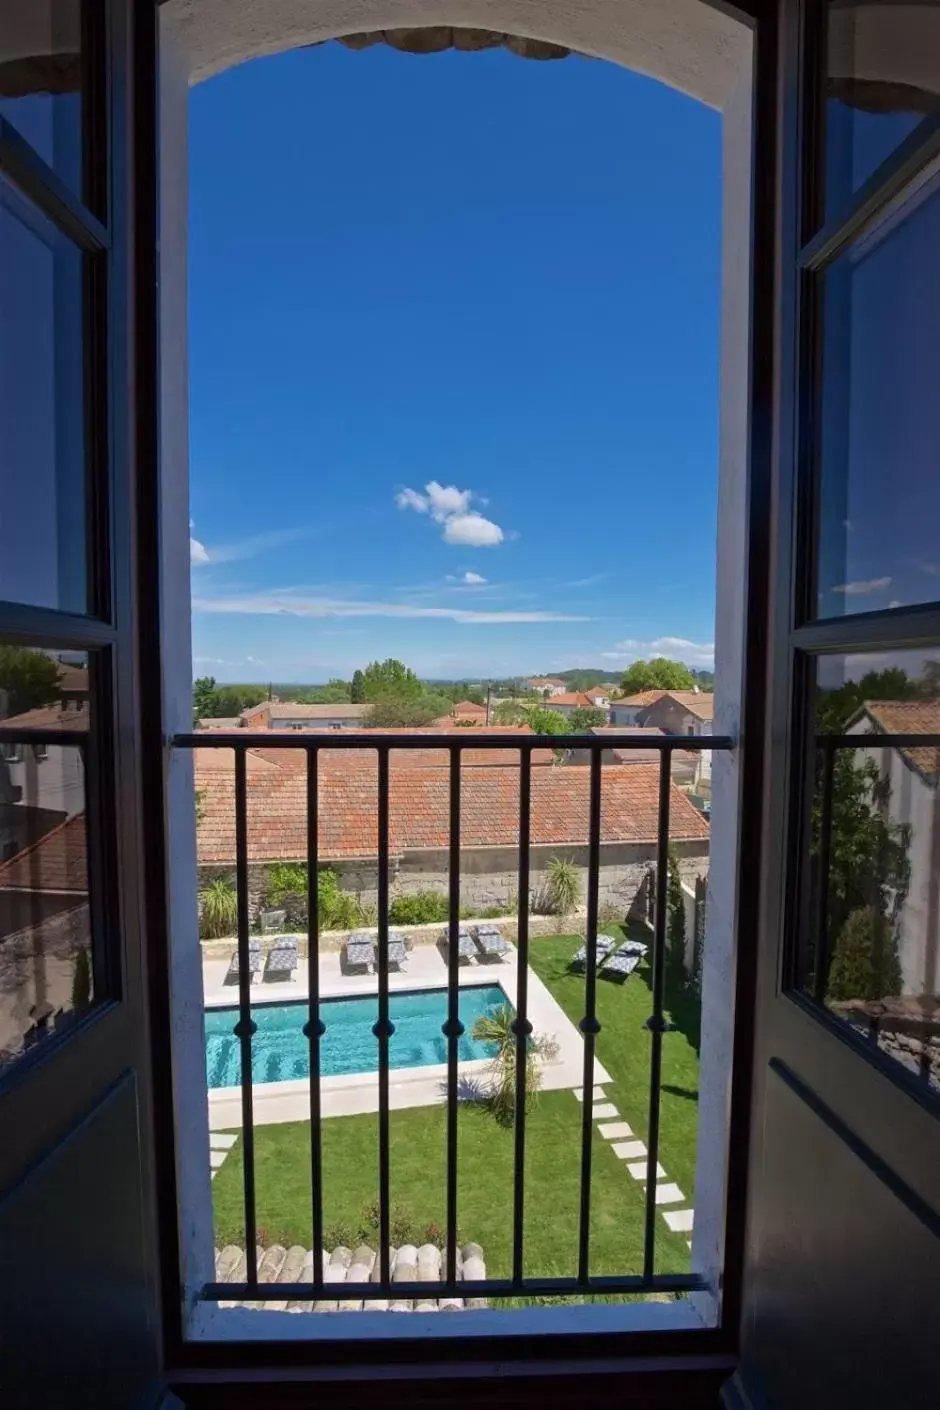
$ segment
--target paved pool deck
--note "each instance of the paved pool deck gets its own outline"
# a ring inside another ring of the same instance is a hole
[[[528,973],[527,1014],[537,1034],[553,1037],[559,1047],[555,1059],[542,1065],[542,1090],[581,1089],[584,1081],[583,1037],[530,966]],[[310,1119],[309,1080],[303,1079],[274,1083],[253,1083],[253,1113],[255,1125]],[[379,1106],[377,1073],[321,1077],[321,1113],[325,1117],[377,1112]],[[390,1070],[389,1103],[391,1110],[445,1103],[447,1067],[442,1065]],[[409,952],[403,970],[389,973],[389,992],[444,988],[447,983],[447,964],[438,946],[421,945]],[[378,985],[375,974],[343,974],[338,952],[320,956],[319,977],[321,998],[364,996],[377,993]],[[459,985],[498,984],[515,1007],[518,981],[517,953],[513,947],[500,961],[460,964]],[[208,1095],[211,1130],[238,1129],[242,1121],[240,1087],[211,1089]],[[308,996],[306,961],[302,960],[295,980],[253,983],[250,993],[252,1003],[305,1000]],[[208,960],[203,965],[206,1008],[237,1005],[238,985],[226,984],[227,960]],[[458,1084],[465,1086],[485,1081],[487,1061],[467,1061],[458,1064]],[[612,1080],[598,1061],[594,1063],[594,1083]]]

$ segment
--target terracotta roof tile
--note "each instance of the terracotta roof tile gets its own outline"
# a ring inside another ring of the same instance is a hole
[[[879,731],[889,734],[904,734],[917,733],[940,735],[940,700],[930,701],[866,701],[863,708]],[[940,771],[940,746],[926,746],[900,750],[902,754],[909,763],[928,779],[935,780]]]
[[[324,770],[320,780],[320,855],[325,860],[374,856],[376,851],[377,780],[375,766]],[[286,770],[277,774],[248,777],[249,858],[255,861],[301,859],[306,853],[306,784],[299,770]],[[393,854],[416,849],[440,850],[448,845],[449,780],[446,770],[433,768],[393,769],[390,790],[390,846]],[[461,841],[465,847],[516,846],[518,835],[519,769],[506,765],[468,770],[462,778]],[[589,768],[576,766],[535,770],[532,777],[532,844],[585,844],[588,834]],[[656,841],[658,814],[658,765],[638,765],[629,769],[610,768],[602,774],[602,841],[652,843]],[[197,833],[200,863],[229,863],[235,859],[234,782],[216,772],[197,776],[197,786],[203,789],[203,816]],[[678,788],[671,788],[670,833],[673,840],[707,840],[708,823]]]
[[[86,893],[88,889],[85,814],[78,814],[55,827],[40,839],[0,865],[0,889]]]

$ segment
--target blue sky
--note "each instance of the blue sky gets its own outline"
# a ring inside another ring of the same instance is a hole
[[[355,54],[333,44],[245,64],[194,89],[191,103],[190,294],[191,478],[195,671],[225,680],[320,680],[392,654],[429,676],[506,675],[592,664],[612,668],[657,651],[708,666],[713,638],[717,469],[720,117],[690,99],[626,71],[584,58],[537,64],[500,51],[410,57],[379,47]]]

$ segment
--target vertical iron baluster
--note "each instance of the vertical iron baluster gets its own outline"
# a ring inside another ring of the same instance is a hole
[[[388,958],[389,894],[389,749],[380,745],[378,752],[378,818],[377,822],[378,868],[378,1020],[373,1031],[378,1040],[379,1078],[379,1201],[380,1277],[383,1286],[390,1287],[390,1169],[389,1092],[389,1040],[395,1030],[389,1019],[389,981]]]
[[[650,1097],[647,1143],[648,1147],[644,1250],[644,1277],[648,1280],[654,1277],[656,1217],[656,1177],[658,1157],[661,1088],[662,1040],[665,1024],[663,1016],[665,976],[665,941],[666,937],[670,790],[672,754],[670,747],[664,746],[660,758],[659,803],[657,853],[656,900],[652,964],[652,999],[653,1011],[646,1025],[651,1033]]]
[[[817,911],[815,945],[814,988],[816,1001],[823,1005],[825,1001],[829,963],[829,878],[832,820],[832,802],[835,748],[830,740],[824,738],[821,742],[822,752],[822,779],[817,866]]]
[[[252,1039],[256,1026],[251,1017],[249,935],[249,915],[247,849],[247,806],[246,757],[244,749],[235,749],[235,793],[236,875],[239,1018],[234,1030],[240,1045],[242,1116],[242,1139],[246,1258],[246,1282],[257,1285],[258,1274],[257,1261],[252,1072]]]
[[[526,1085],[528,1050],[528,1039],[533,1028],[527,1017],[527,978],[529,943],[531,752],[524,748],[520,752],[520,777],[516,1016],[513,1026],[516,1037],[516,1072],[513,1206],[514,1210],[512,1279],[520,1286],[524,1275],[524,1204]]]
[[[585,1015],[579,1026],[584,1037],[584,1063],[582,1117],[582,1142],[578,1277],[580,1284],[586,1284],[589,1277],[590,1247],[590,1211],[593,1123],[593,1096],[595,1045],[600,1026],[596,1017],[596,960],[599,887],[599,858],[601,803],[601,740],[593,740],[591,746],[586,934]]]
[[[447,1039],[446,1200],[446,1282],[456,1283],[457,1221],[457,1152],[458,1129],[457,1087],[459,1039],[464,1030],[459,1018],[459,956],[460,898],[460,749],[453,745],[450,754],[449,918],[447,1023],[443,1026]]]
[[[324,1284],[323,1251],[322,1150],[320,1072],[320,1041],[325,1031],[319,1012],[319,926],[318,903],[318,749],[313,745],[306,753],[307,771],[307,857],[308,879],[308,1018],[304,1030],[309,1042],[311,1156],[311,1180],[313,1263],[313,1279],[315,1291],[321,1292]]]

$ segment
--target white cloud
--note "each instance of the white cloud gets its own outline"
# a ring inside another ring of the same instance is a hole
[[[432,480],[425,487],[431,515],[434,520],[442,523],[452,516],[465,514],[469,508],[471,497],[471,490],[461,490],[454,486],[443,486]]]
[[[497,625],[511,623],[579,622],[591,619],[585,616],[547,611],[492,611],[453,607],[425,606],[397,603],[356,601],[303,595],[298,589],[286,589],[265,593],[193,598],[193,610],[212,614],[283,615],[320,619],[385,618],[447,620],[463,624]]]
[[[196,564],[218,564],[244,560],[293,541],[309,537],[312,531],[309,527],[297,527],[263,532],[230,543],[207,548],[200,540],[190,537],[191,563]]]
[[[892,581],[890,576],[866,580],[859,580],[832,587],[832,593],[848,596],[865,596],[882,591],[889,587]]]
[[[445,521],[443,537],[446,543],[470,547],[488,547],[495,546],[502,542],[505,536],[503,530],[496,524],[475,511],[471,511],[465,514],[455,515]]]
[[[221,665],[226,664],[225,660],[221,658],[202,656],[193,656],[193,665]]]
[[[464,584],[473,586],[486,584],[487,579],[481,575],[471,570],[467,570],[464,574],[461,580]]]
[[[469,507],[474,496],[472,490],[463,490],[453,485],[445,486],[432,479],[426,486],[423,494],[409,487],[404,488],[395,495],[395,502],[398,508],[428,515],[436,523],[443,525],[443,539],[450,544],[471,547],[490,547],[498,545],[506,539],[518,537],[515,533],[506,533],[500,526]]]
[[[684,638],[665,636],[648,641],[630,639],[617,643],[613,649],[599,653],[603,659],[628,663],[636,660],[659,656],[680,661],[689,666],[712,669],[714,665],[714,643],[697,643]]]
[[[395,502],[399,509],[412,509],[420,513],[427,513],[429,509],[429,502],[425,497],[412,489],[406,487],[396,495]]]
[[[895,609],[899,608],[903,605],[902,601],[896,599],[892,599],[887,605],[888,609]]]

